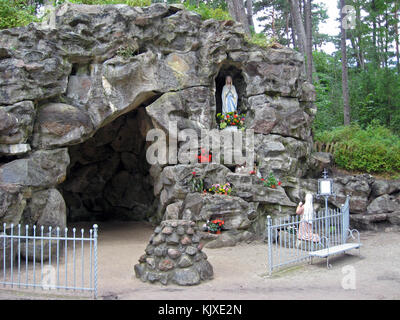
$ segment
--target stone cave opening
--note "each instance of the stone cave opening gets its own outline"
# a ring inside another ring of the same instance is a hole
[[[90,221],[148,221],[152,214],[156,211],[157,205],[153,190],[153,183],[149,172],[150,166],[146,160],[146,152],[148,145],[146,138],[147,133],[152,127],[151,120],[142,106],[114,120],[97,131],[94,136],[82,143],[69,147],[70,163],[67,172],[67,179],[61,184],[59,189],[63,196],[67,207],[67,223],[75,222]]]
[[[243,113],[246,109],[245,104],[246,84],[244,78],[242,74],[242,70],[234,65],[228,62],[221,64],[219,72],[215,79],[216,109],[216,113],[222,113],[222,91],[225,84],[226,78],[227,76],[231,76],[238,95],[238,111]]]

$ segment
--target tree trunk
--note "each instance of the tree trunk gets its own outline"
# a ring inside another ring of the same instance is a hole
[[[252,27],[253,29],[253,31],[255,27],[253,19],[253,0],[246,0],[246,4],[247,16],[249,27]]]
[[[398,5],[396,2],[395,13],[395,41],[396,49],[397,67],[398,72],[400,75],[400,59],[399,42],[399,36],[398,19]]]
[[[343,9],[345,5],[345,0],[340,0],[340,11],[341,33],[341,41],[342,63],[342,89],[343,101],[344,123],[345,126],[350,125],[350,110],[349,97],[348,76],[347,60],[346,41],[346,30],[343,24],[345,18],[345,14],[343,13]]]
[[[251,34],[243,2],[243,0],[227,0],[228,10],[233,19],[238,22],[242,24],[245,32],[247,36],[251,37]]]
[[[305,22],[306,42],[307,68],[307,79],[309,83],[313,83],[313,58],[312,54],[313,50],[312,31],[312,11],[311,0],[306,0],[305,7]]]
[[[377,19],[376,12],[376,7],[375,0],[372,0],[371,7],[371,8],[374,13],[373,18],[372,16],[373,24],[373,54],[374,62],[378,67],[379,65],[379,61],[377,45],[377,28],[376,17]]]
[[[293,46],[294,49],[298,49],[297,41],[296,38],[297,32],[293,17],[293,15],[294,14],[290,13],[291,25],[292,33],[291,31],[292,36],[292,40]]]
[[[299,51],[305,55],[306,53],[306,35],[303,22],[302,21],[301,13],[300,9],[299,2],[298,0],[289,0],[292,15],[297,37],[297,42],[299,50]]]
[[[361,27],[362,29],[361,18],[361,10],[359,2],[357,0],[356,13],[356,26],[357,32],[358,44],[359,60],[361,68],[363,71],[365,68],[365,62],[363,48],[364,48],[363,43],[362,36],[362,32]]]

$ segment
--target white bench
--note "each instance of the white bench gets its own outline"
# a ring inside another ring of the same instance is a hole
[[[329,256],[336,254],[343,253],[344,253],[349,250],[355,249],[359,249],[359,255],[360,257],[360,248],[362,245],[360,242],[360,236],[358,230],[355,229],[351,230],[348,229],[349,235],[352,239],[355,239],[353,232],[356,232],[358,236],[358,242],[356,243],[347,243],[330,247],[330,245],[329,238],[325,237],[321,237],[326,239],[326,241],[327,245],[325,249],[322,249],[317,251],[309,252],[309,254],[311,258],[311,265],[312,263],[312,258],[315,257],[322,258],[326,258],[327,260],[327,268],[329,269],[333,267],[329,264]]]

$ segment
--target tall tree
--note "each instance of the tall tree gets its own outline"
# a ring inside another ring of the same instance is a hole
[[[246,0],[246,5],[247,15],[249,27],[253,28],[253,31],[255,27],[253,17],[253,0]]]
[[[400,75],[400,57],[399,44],[399,40],[398,15],[399,5],[398,1],[395,2],[394,11],[394,21],[395,37],[396,55],[396,60],[397,70]]]
[[[313,81],[313,54],[312,56],[313,49],[313,45],[312,34],[313,36],[312,27],[312,9],[311,0],[306,0],[304,13],[305,19],[306,44],[307,67],[307,78],[308,82],[312,83]]]
[[[300,52],[304,54],[305,56],[306,52],[306,35],[304,25],[302,19],[301,10],[300,5],[298,0],[289,0],[291,13],[293,17],[294,27],[297,38],[297,44]]]
[[[343,20],[346,18],[344,10],[345,4],[345,0],[340,0],[340,18],[341,40],[342,66],[342,89],[343,103],[344,121],[344,125],[350,125],[350,111],[349,94],[348,75],[347,58],[346,35],[345,21]]]
[[[227,0],[228,9],[230,14],[235,21],[239,22],[243,25],[245,33],[246,33],[250,38],[251,34],[249,26],[248,19],[244,6],[243,0]]]

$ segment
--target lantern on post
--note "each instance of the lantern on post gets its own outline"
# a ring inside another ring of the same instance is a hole
[[[325,217],[328,217],[328,200],[330,196],[332,196],[336,197],[336,195],[333,191],[333,179],[329,178],[328,176],[328,172],[325,167],[323,173],[323,177],[322,179],[318,179],[318,189],[317,198],[322,197],[324,197],[325,201]],[[328,234],[328,224],[329,223],[325,222],[326,231],[325,231],[327,236]]]

